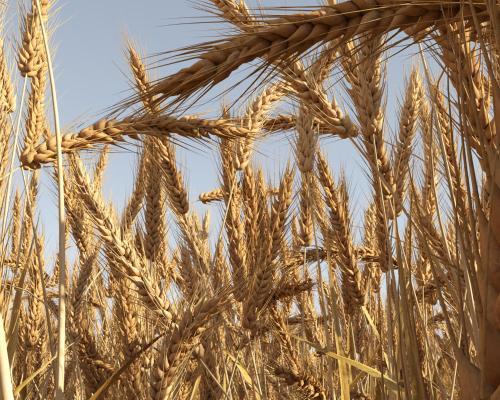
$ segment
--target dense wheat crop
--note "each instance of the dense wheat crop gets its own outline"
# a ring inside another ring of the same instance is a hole
[[[212,19],[232,26],[227,36],[160,56],[164,63],[178,58],[191,63],[172,75],[153,80],[145,58],[129,43],[126,48],[134,94],[113,107],[114,112],[76,132],[60,132],[50,36],[57,33],[50,21],[56,6],[51,0],[32,0],[21,12],[20,36],[11,59],[12,45],[0,45],[0,263],[0,399],[395,399],[500,399],[500,130],[500,7],[496,1],[451,1],[349,0],[267,10],[249,8],[243,0],[209,0],[198,2]],[[109,152],[116,147],[138,150],[134,183],[123,210],[102,195]],[[211,191],[189,199],[188,170],[176,161],[177,148],[194,144],[216,154],[219,182]],[[325,140],[345,141],[357,153],[367,180],[362,207],[350,197],[353,180],[331,166]],[[231,104],[220,99],[219,118],[206,118],[192,112],[200,97],[244,65],[246,92]],[[59,253],[47,254],[43,232],[44,210],[39,205],[40,176],[49,175],[58,191]],[[387,67],[391,50],[401,45],[414,49],[394,109],[387,108]],[[288,161],[271,172],[256,162],[257,149],[280,134],[290,147]]]

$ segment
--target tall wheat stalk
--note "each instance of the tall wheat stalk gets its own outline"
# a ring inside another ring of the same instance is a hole
[[[51,55],[49,41],[44,21],[42,17],[42,6],[40,0],[36,0],[37,11],[40,16],[39,21],[41,29],[48,68],[50,80],[53,113],[55,134],[57,143],[57,165],[58,189],[58,214],[59,224],[58,228],[59,242],[58,258],[59,262],[59,301],[58,324],[58,335],[56,389],[56,400],[64,400],[65,374],[66,328],[67,277],[66,279],[66,216],[64,192],[64,181],[63,164],[62,145],[56,87]]]
[[[7,400],[13,400],[14,396],[13,385],[12,385],[10,364],[8,355],[7,344],[6,336],[4,326],[3,316],[0,313],[0,385],[1,389],[2,399]]]

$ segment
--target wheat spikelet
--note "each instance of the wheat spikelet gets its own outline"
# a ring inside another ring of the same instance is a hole
[[[164,191],[161,185],[158,185],[162,178],[157,163],[157,158],[161,153],[159,150],[160,142],[158,138],[151,137],[145,140],[144,155],[144,164],[143,168],[146,182],[145,199],[146,206],[145,211],[145,236],[142,241],[143,245],[144,253],[149,260],[153,262],[165,260],[166,238],[165,240],[166,228],[164,221],[165,210],[164,205]],[[156,110],[151,100],[147,95],[150,85],[145,66],[137,52],[129,42],[128,50],[129,60],[129,64],[134,76],[134,80],[137,92],[140,94],[143,103],[149,113],[154,114]],[[133,200],[130,205],[134,206]]]
[[[182,316],[177,326],[166,340],[153,368],[151,380],[151,395],[153,399],[167,399],[171,394],[173,380],[177,373],[185,356],[192,348],[193,342],[207,329],[207,325],[211,318],[222,310],[230,298],[226,293],[201,302],[195,305],[192,310],[187,309]]]
[[[154,142],[146,141],[146,162],[145,171],[146,179],[145,202],[145,229],[144,248],[146,257],[153,262],[161,259],[166,245],[165,241],[166,227],[164,223],[164,217],[165,213],[164,202],[165,195],[162,186],[158,184],[161,180],[161,172],[157,165],[156,161],[160,154]]]
[[[85,258],[81,255],[80,260],[80,265],[73,294],[72,309],[74,320],[78,323],[82,317],[82,307],[84,300],[84,298],[87,294],[90,281],[96,271],[95,269],[98,253],[95,248],[92,253],[88,254]]]
[[[21,201],[20,196],[18,191],[16,190],[14,197],[12,208],[12,217],[10,238],[11,242],[11,255],[14,256],[18,254],[19,239],[20,235],[21,217],[20,213],[21,211]]]
[[[92,228],[88,217],[85,212],[85,209],[80,202],[80,200],[76,195],[78,189],[73,185],[67,184],[65,190],[66,200],[69,206],[68,209],[68,225],[81,257],[85,259],[91,255],[94,244],[92,241]]]
[[[431,90],[433,95],[432,100],[437,112],[436,113],[437,117],[436,121],[438,126],[438,134],[442,139],[445,152],[443,155],[446,159],[447,167],[450,174],[452,189],[455,193],[456,202],[462,203],[458,206],[465,207],[462,201],[464,198],[464,192],[457,154],[456,141],[454,136],[454,132],[449,113],[445,104],[445,98],[439,87],[433,87]]]
[[[46,59],[43,44],[43,39],[37,10],[36,7],[32,7],[32,12],[27,13],[23,23],[22,41],[18,51],[18,67],[22,76],[31,78],[37,75],[46,65]]]
[[[467,32],[461,35],[457,33],[456,29],[453,25],[444,27],[433,35],[435,41],[440,47],[440,56],[447,69],[451,81],[456,89],[460,91],[460,95],[463,100],[462,104],[469,118],[465,121],[464,134],[468,139],[472,148],[476,150],[484,167],[485,172],[489,174],[490,168],[486,155],[492,143],[492,139],[495,134],[494,122],[489,114],[490,104],[488,82],[485,78],[481,69],[480,53],[472,42],[471,33]]]
[[[110,148],[109,146],[104,146],[100,152],[99,157],[94,167],[93,176],[94,186],[97,188],[102,188],[103,182],[106,166],[107,168],[108,163]]]
[[[283,85],[279,83],[278,84],[269,86],[250,104],[243,118],[244,127],[250,132],[249,138],[240,139],[236,147],[237,154],[235,158],[236,168],[240,170],[245,168],[249,161],[255,136],[258,137],[263,124],[265,120],[266,115],[276,102],[280,100],[284,93]]]
[[[367,157],[370,166],[373,171],[375,192],[384,198],[387,213],[392,214],[392,208],[389,202],[395,190],[393,173],[390,163],[383,133],[384,115],[382,108],[382,102],[384,83],[382,78],[381,57],[381,49],[383,38],[377,35],[372,35],[360,39],[358,44],[360,49],[355,51],[355,42],[349,42],[343,51],[348,56],[357,61],[354,67],[349,64],[344,66],[346,77],[351,86],[349,90],[355,104],[359,121],[362,129]],[[344,65],[348,58],[344,57]],[[380,193],[380,186],[383,193]]]
[[[242,301],[245,295],[245,280],[247,272],[247,254],[243,231],[243,226],[240,221],[239,208],[241,205],[242,195],[239,188],[236,184],[236,173],[235,164],[233,159],[234,155],[232,143],[225,140],[220,143],[219,149],[221,170],[220,173],[221,186],[223,193],[227,216],[226,225],[226,234],[228,243],[227,247],[231,266],[231,276],[234,286],[241,290],[235,290],[234,296],[237,301]],[[248,168],[244,176],[248,176]]]
[[[313,377],[309,376],[308,375],[286,367],[278,366],[274,368],[273,373],[279,378],[284,381],[285,384],[289,386],[296,387],[298,392],[302,394],[303,398],[308,399],[326,399],[326,392]]]
[[[220,188],[219,188],[209,192],[207,192],[202,193],[199,195],[199,199],[202,203],[206,204],[212,202],[219,201],[223,200],[224,196],[224,191]]]
[[[160,141],[158,144],[159,161],[162,172],[164,172],[163,179],[165,179],[167,195],[169,199],[172,209],[180,216],[187,214],[189,210],[189,204],[188,197],[181,173],[178,170],[175,159],[175,153],[172,145],[166,141]]]
[[[48,14],[52,5],[53,5],[53,0],[40,0],[41,15],[42,19],[46,21],[48,17]],[[33,7],[34,9],[37,7],[35,6],[36,2],[37,1],[33,0]]]
[[[141,208],[145,191],[145,184],[146,154],[143,148],[140,156],[137,168],[136,177],[134,181],[134,186],[133,191],[126,205],[122,215],[121,224],[121,229],[125,232],[129,232]]]
[[[290,85],[292,89],[292,94],[296,96],[303,104],[308,106],[309,110],[314,114],[314,116],[326,126],[331,134],[337,135],[341,138],[355,137],[358,133],[357,129],[351,121],[349,117],[342,112],[334,100],[330,103],[324,90],[314,79],[311,73],[306,73],[305,68],[296,61],[293,65],[283,71],[285,78],[290,81]]]
[[[379,243],[377,243],[377,234],[376,230],[377,226],[376,211],[376,206],[372,202],[365,212],[364,223],[363,249],[368,252],[375,252],[379,247]],[[380,291],[380,286],[381,272],[380,267],[372,263],[365,263],[364,273],[368,281],[362,286],[370,285],[373,291],[378,292]]]
[[[409,168],[409,162],[412,149],[412,142],[416,132],[416,124],[419,111],[422,94],[421,80],[416,69],[411,74],[406,90],[405,99],[400,113],[399,130],[399,135],[394,163],[395,179],[395,196],[394,200],[395,204],[395,216],[401,215],[403,204],[407,187],[407,179]]]
[[[314,166],[314,159],[317,148],[318,135],[316,131],[313,118],[308,114],[304,107],[299,110],[299,115],[297,121],[297,130],[298,136],[296,142],[295,150],[298,166],[301,172],[305,174],[313,170]]]
[[[242,0],[210,0],[221,12],[224,19],[230,22],[241,29],[245,31],[250,29],[256,23],[255,19],[251,15],[244,1]]]
[[[6,179],[5,174],[7,173],[10,159],[9,144],[11,137],[11,130],[9,122],[6,113],[0,113],[0,132],[1,130],[0,139],[0,174],[2,174],[2,178],[0,178],[0,188],[3,192],[3,188],[8,185],[8,179]]]
[[[250,258],[253,258],[259,246],[259,223],[260,215],[266,210],[262,210],[259,206],[258,189],[258,185],[255,172],[251,166],[247,166],[242,177],[241,188],[241,197],[242,209],[244,213],[244,231],[238,233],[241,236],[245,235],[245,253],[247,254],[248,264],[254,261]]]
[[[313,203],[312,196],[309,195],[312,190],[312,184],[311,179],[309,175],[304,175],[306,176],[302,176],[302,184],[301,189],[299,194],[300,198],[300,212],[298,220],[299,225],[299,229],[297,239],[299,239],[300,246],[305,247],[309,246],[313,240]]]
[[[193,270],[189,267],[189,272],[190,276],[208,274],[210,261],[209,258],[209,253],[206,242],[202,237],[203,234],[200,231],[200,226],[199,221],[195,214],[188,217],[183,215],[179,220],[179,223],[187,249],[189,249],[189,253],[196,267],[197,273],[193,275]]]
[[[204,192],[199,194],[198,198],[202,203],[207,204],[212,202],[223,201],[224,199],[224,192],[222,188],[218,188],[208,192]],[[271,196],[275,196],[279,194],[279,189],[273,188],[269,188],[267,192],[267,195],[271,197]],[[248,169],[245,169],[245,172],[248,171]],[[243,176],[245,177],[246,176],[246,172]]]
[[[28,110],[26,124],[26,134],[24,140],[24,144],[23,155],[34,151],[40,140],[43,134],[46,137],[51,136],[48,133],[48,124],[46,120],[44,107],[45,99],[46,73],[45,68],[41,68],[31,79],[31,90],[28,102]]]
[[[33,292],[29,300],[28,305],[26,327],[24,343],[28,349],[40,351],[40,347],[44,340],[43,323],[44,325],[43,312],[42,290],[39,273],[38,274],[39,269],[43,265],[36,265],[40,260],[43,264],[43,246],[44,238],[39,236],[34,239],[37,241],[37,247],[38,254],[30,264],[31,283]]]
[[[375,203],[377,207],[377,240],[379,244],[381,258],[384,260],[389,258],[386,216],[389,217],[393,216],[392,198],[395,190],[393,173],[383,133],[384,115],[382,108],[383,86],[381,58],[382,35],[373,34],[360,38],[357,42],[351,41],[346,43],[342,50],[344,54],[353,58],[356,62],[352,65],[347,63],[347,59],[343,57],[344,70],[346,74],[346,79],[350,85],[349,91],[355,105],[362,132],[365,151],[364,157],[370,166],[375,195]],[[380,263],[382,270],[387,271],[388,260]]]
[[[14,88],[12,84],[10,73],[8,67],[3,44],[3,41],[0,41],[0,75],[1,89],[0,93],[1,103],[1,107],[4,112],[10,113],[14,112],[16,105],[16,98]]]
[[[272,287],[270,284],[274,278],[273,271],[275,267],[273,266],[262,270],[254,277],[254,284],[251,288],[256,292],[252,292],[252,296],[247,299],[247,301],[243,302],[242,311],[242,327],[249,330],[253,336],[257,336],[265,327],[261,317],[265,310],[264,308],[271,300]]]
[[[287,168],[284,172],[281,180],[277,198],[273,201],[271,210],[270,221],[270,226],[272,242],[271,247],[271,254],[270,256],[271,260],[275,259],[277,256],[283,240],[285,231],[285,225],[287,221],[287,215],[292,199],[292,187],[294,175],[291,168]]]
[[[349,212],[347,208],[347,194],[345,188],[342,184],[338,187],[336,187],[330,174],[328,166],[324,157],[320,154],[318,157],[318,176],[324,190],[325,197],[325,201],[330,212],[331,234],[334,238],[335,245],[339,247],[338,264],[342,272],[342,276],[344,301],[348,310],[352,310],[365,304],[365,295],[361,287],[361,276],[353,252],[352,238],[350,232]]]
[[[33,234],[32,230],[35,218],[36,202],[39,190],[39,186],[40,174],[35,172],[32,176],[28,186],[25,200],[24,209],[24,222],[22,228],[22,234],[21,232],[22,239],[19,251],[20,257],[21,262],[25,262],[27,256],[29,251],[30,246],[30,242]]]
[[[87,386],[88,393],[95,393],[105,379],[110,376],[113,370],[113,366],[105,360],[103,358],[101,353],[97,347],[95,339],[89,329],[86,323],[81,329],[80,338],[77,349],[84,380]]]
[[[420,122],[424,146],[424,165],[425,169],[424,174],[424,186],[422,190],[422,196],[425,203],[425,210],[429,216],[433,216],[436,209],[436,198],[435,194],[436,178],[437,150],[433,133],[432,117],[430,112],[428,103],[425,101],[421,103]]]
[[[297,296],[303,292],[311,291],[314,286],[314,282],[310,279],[306,279],[306,280],[296,283],[281,285],[276,291],[273,297],[273,301],[282,301],[288,298],[291,298]]]
[[[140,349],[141,337],[139,332],[138,315],[137,308],[132,301],[130,301],[133,291],[131,287],[130,282],[126,280],[122,280],[119,287],[117,311],[120,325],[123,352],[125,361],[129,359]],[[139,360],[128,368],[126,377],[128,385],[138,398],[144,389],[141,382],[142,376],[139,364],[141,360]]]
[[[258,215],[254,215],[253,218],[257,218],[257,223],[255,227],[257,237],[255,239],[265,237],[269,235],[269,240],[254,248],[253,254],[249,254],[250,258],[250,262],[246,281],[248,297],[243,301],[243,307],[242,326],[255,332],[259,328],[257,322],[258,316],[261,311],[267,304],[272,295],[274,288],[276,271],[277,267],[276,262],[272,258],[273,243],[272,238],[272,222],[266,204],[266,190],[264,180],[262,174],[262,170],[258,172],[256,181],[255,200],[257,207],[260,211]]]
[[[134,77],[134,82],[138,93],[141,98],[141,100],[148,112],[152,113],[156,113],[156,108],[151,98],[147,94],[150,90],[150,84],[145,65],[142,60],[138,53],[133,47],[130,42],[128,45],[128,56],[130,69],[132,70]]]

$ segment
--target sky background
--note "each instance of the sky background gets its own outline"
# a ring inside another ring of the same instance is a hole
[[[61,125],[65,132],[82,127],[100,118],[109,107],[130,95],[130,73],[126,62],[125,51],[127,39],[133,40],[143,55],[151,55],[220,37],[230,25],[215,23],[215,17],[196,8],[201,2],[182,0],[146,0],[138,1],[108,0],[64,1],[57,1],[57,9],[52,19],[55,29],[52,39]],[[322,140],[322,147],[327,153],[335,171],[344,170],[350,183],[353,211],[360,217],[371,191],[365,176],[366,168],[349,142],[331,138]],[[210,147],[194,144],[189,151],[178,149],[178,162],[185,174],[194,206],[200,210],[204,208],[197,200],[198,194],[215,188],[217,184],[216,152]],[[105,195],[121,209],[130,193],[133,178],[136,148],[130,145],[126,150],[114,147],[105,180]],[[391,136],[396,132],[398,105],[402,97],[403,76],[408,72],[416,49],[413,47],[392,58],[388,68],[387,79],[389,94],[387,98],[387,131]],[[288,134],[264,141],[258,148],[256,162],[266,167],[268,177],[277,178],[278,172],[283,170],[287,160],[292,158],[290,143],[293,137]],[[43,173],[40,201],[42,223],[46,236],[48,249],[55,249],[57,245],[57,226],[56,189],[50,178],[50,169],[45,167]],[[9,0],[7,14],[7,41],[14,50],[19,37],[19,15],[20,3]],[[210,101],[197,109],[213,116],[219,112],[223,101],[229,102],[239,93],[237,89],[234,93],[223,98],[208,97]],[[294,5],[318,5],[318,1],[305,0],[295,1],[268,0],[264,1],[247,1],[253,8],[257,3],[267,6]],[[181,67],[177,64],[152,72],[152,77],[157,78],[176,71]],[[342,106],[346,97],[341,85],[337,84],[330,91]],[[231,78],[230,83],[243,76],[241,71]],[[347,104],[345,110],[350,112]]]

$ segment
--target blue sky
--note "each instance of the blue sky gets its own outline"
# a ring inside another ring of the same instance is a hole
[[[53,19],[57,29],[51,38],[55,49],[54,59],[61,122],[65,132],[95,121],[111,106],[130,95],[130,76],[125,59],[126,39],[132,40],[144,54],[149,55],[212,39],[220,34],[229,25],[215,24],[212,16],[196,9],[194,0],[148,0],[138,1],[106,0],[66,1],[57,2],[57,11]],[[361,214],[370,191],[365,178],[365,168],[349,142],[327,139],[322,144],[336,172],[342,167],[350,181],[354,210]],[[215,188],[217,176],[216,155],[210,148],[197,145],[192,151],[179,150],[178,161],[184,169],[191,192],[191,200],[195,201],[199,193]],[[105,184],[107,197],[121,207],[131,189],[135,158],[132,146],[128,151],[115,148],[111,157]],[[398,100],[402,98],[403,71],[409,72],[410,56],[414,48],[397,56],[391,61],[388,72],[388,84],[389,90],[387,119],[390,126],[388,132],[394,134]],[[277,178],[277,172],[284,170],[285,160],[294,156],[290,151],[290,136],[283,136],[265,142],[258,150],[257,162],[267,167],[268,176]],[[41,199],[43,226],[47,236],[49,249],[56,249],[56,226],[57,216],[55,188],[46,169],[42,180]],[[8,25],[11,35],[17,35],[17,4],[10,2]],[[212,115],[220,109],[222,98],[204,105],[202,109]],[[179,64],[153,71],[153,78],[177,71]],[[341,103],[345,96],[340,87],[333,87],[333,93]],[[288,1],[288,5],[317,5],[318,1],[306,0],[300,3]],[[258,2],[275,6],[287,4],[286,1],[269,0]],[[247,1],[254,6],[258,1]]]

